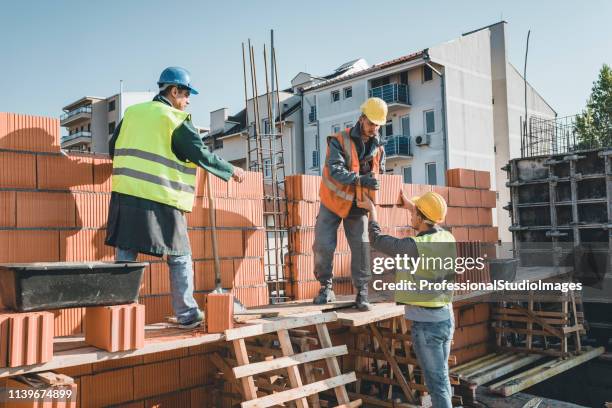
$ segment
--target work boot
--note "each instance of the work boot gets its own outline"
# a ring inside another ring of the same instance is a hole
[[[336,301],[335,295],[334,293],[331,285],[322,285],[317,296],[313,299],[313,303],[319,305],[330,303]]]
[[[357,307],[359,311],[368,311],[372,310],[372,306],[370,302],[369,304],[368,297],[368,288],[369,287],[365,286],[363,287],[358,289],[358,294],[357,294],[355,302]]]

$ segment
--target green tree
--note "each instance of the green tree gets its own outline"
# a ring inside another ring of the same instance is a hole
[[[588,100],[586,107],[581,114],[577,115],[575,125],[575,130],[579,149],[612,146],[612,69],[605,63],[599,73],[598,79],[594,82],[591,94]]]

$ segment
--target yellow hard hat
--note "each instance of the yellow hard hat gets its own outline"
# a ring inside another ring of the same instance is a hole
[[[381,99],[376,97],[372,97],[367,99],[361,106],[360,108],[363,114],[373,123],[377,125],[385,125],[387,118],[387,105],[385,101]]]
[[[420,211],[430,220],[436,223],[442,222],[445,218],[447,211],[447,204],[443,197],[439,194],[434,192],[427,192],[421,196],[413,197],[411,200]]]

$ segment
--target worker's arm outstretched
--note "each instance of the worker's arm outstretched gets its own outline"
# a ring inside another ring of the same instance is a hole
[[[328,166],[331,176],[339,183],[347,185],[354,185],[359,177],[356,173],[347,169],[346,163],[342,147],[339,141],[334,137],[328,137],[328,156],[326,164]]]

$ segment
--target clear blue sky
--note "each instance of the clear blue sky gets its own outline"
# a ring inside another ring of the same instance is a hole
[[[244,106],[242,74],[241,42],[250,38],[261,53],[263,43],[269,41],[269,29],[274,28],[281,87],[286,85],[299,70],[322,76],[348,60],[364,57],[371,65],[456,38],[463,33],[501,20],[507,20],[509,60],[522,71],[527,30],[532,29],[527,78],[561,116],[579,112],[583,107],[602,63],[612,64],[612,2],[603,0],[589,1],[406,1],[311,0],[307,1],[195,1],[125,0],[87,1],[3,0],[0,11],[0,37],[2,41],[0,64],[0,111],[57,116],[64,105],[84,95],[107,96],[117,92],[122,78],[125,90],[154,90],[160,71],[168,65],[182,65],[192,71],[193,83],[203,92],[192,99],[191,111],[197,124],[208,125],[210,111],[224,106],[235,112]]]

